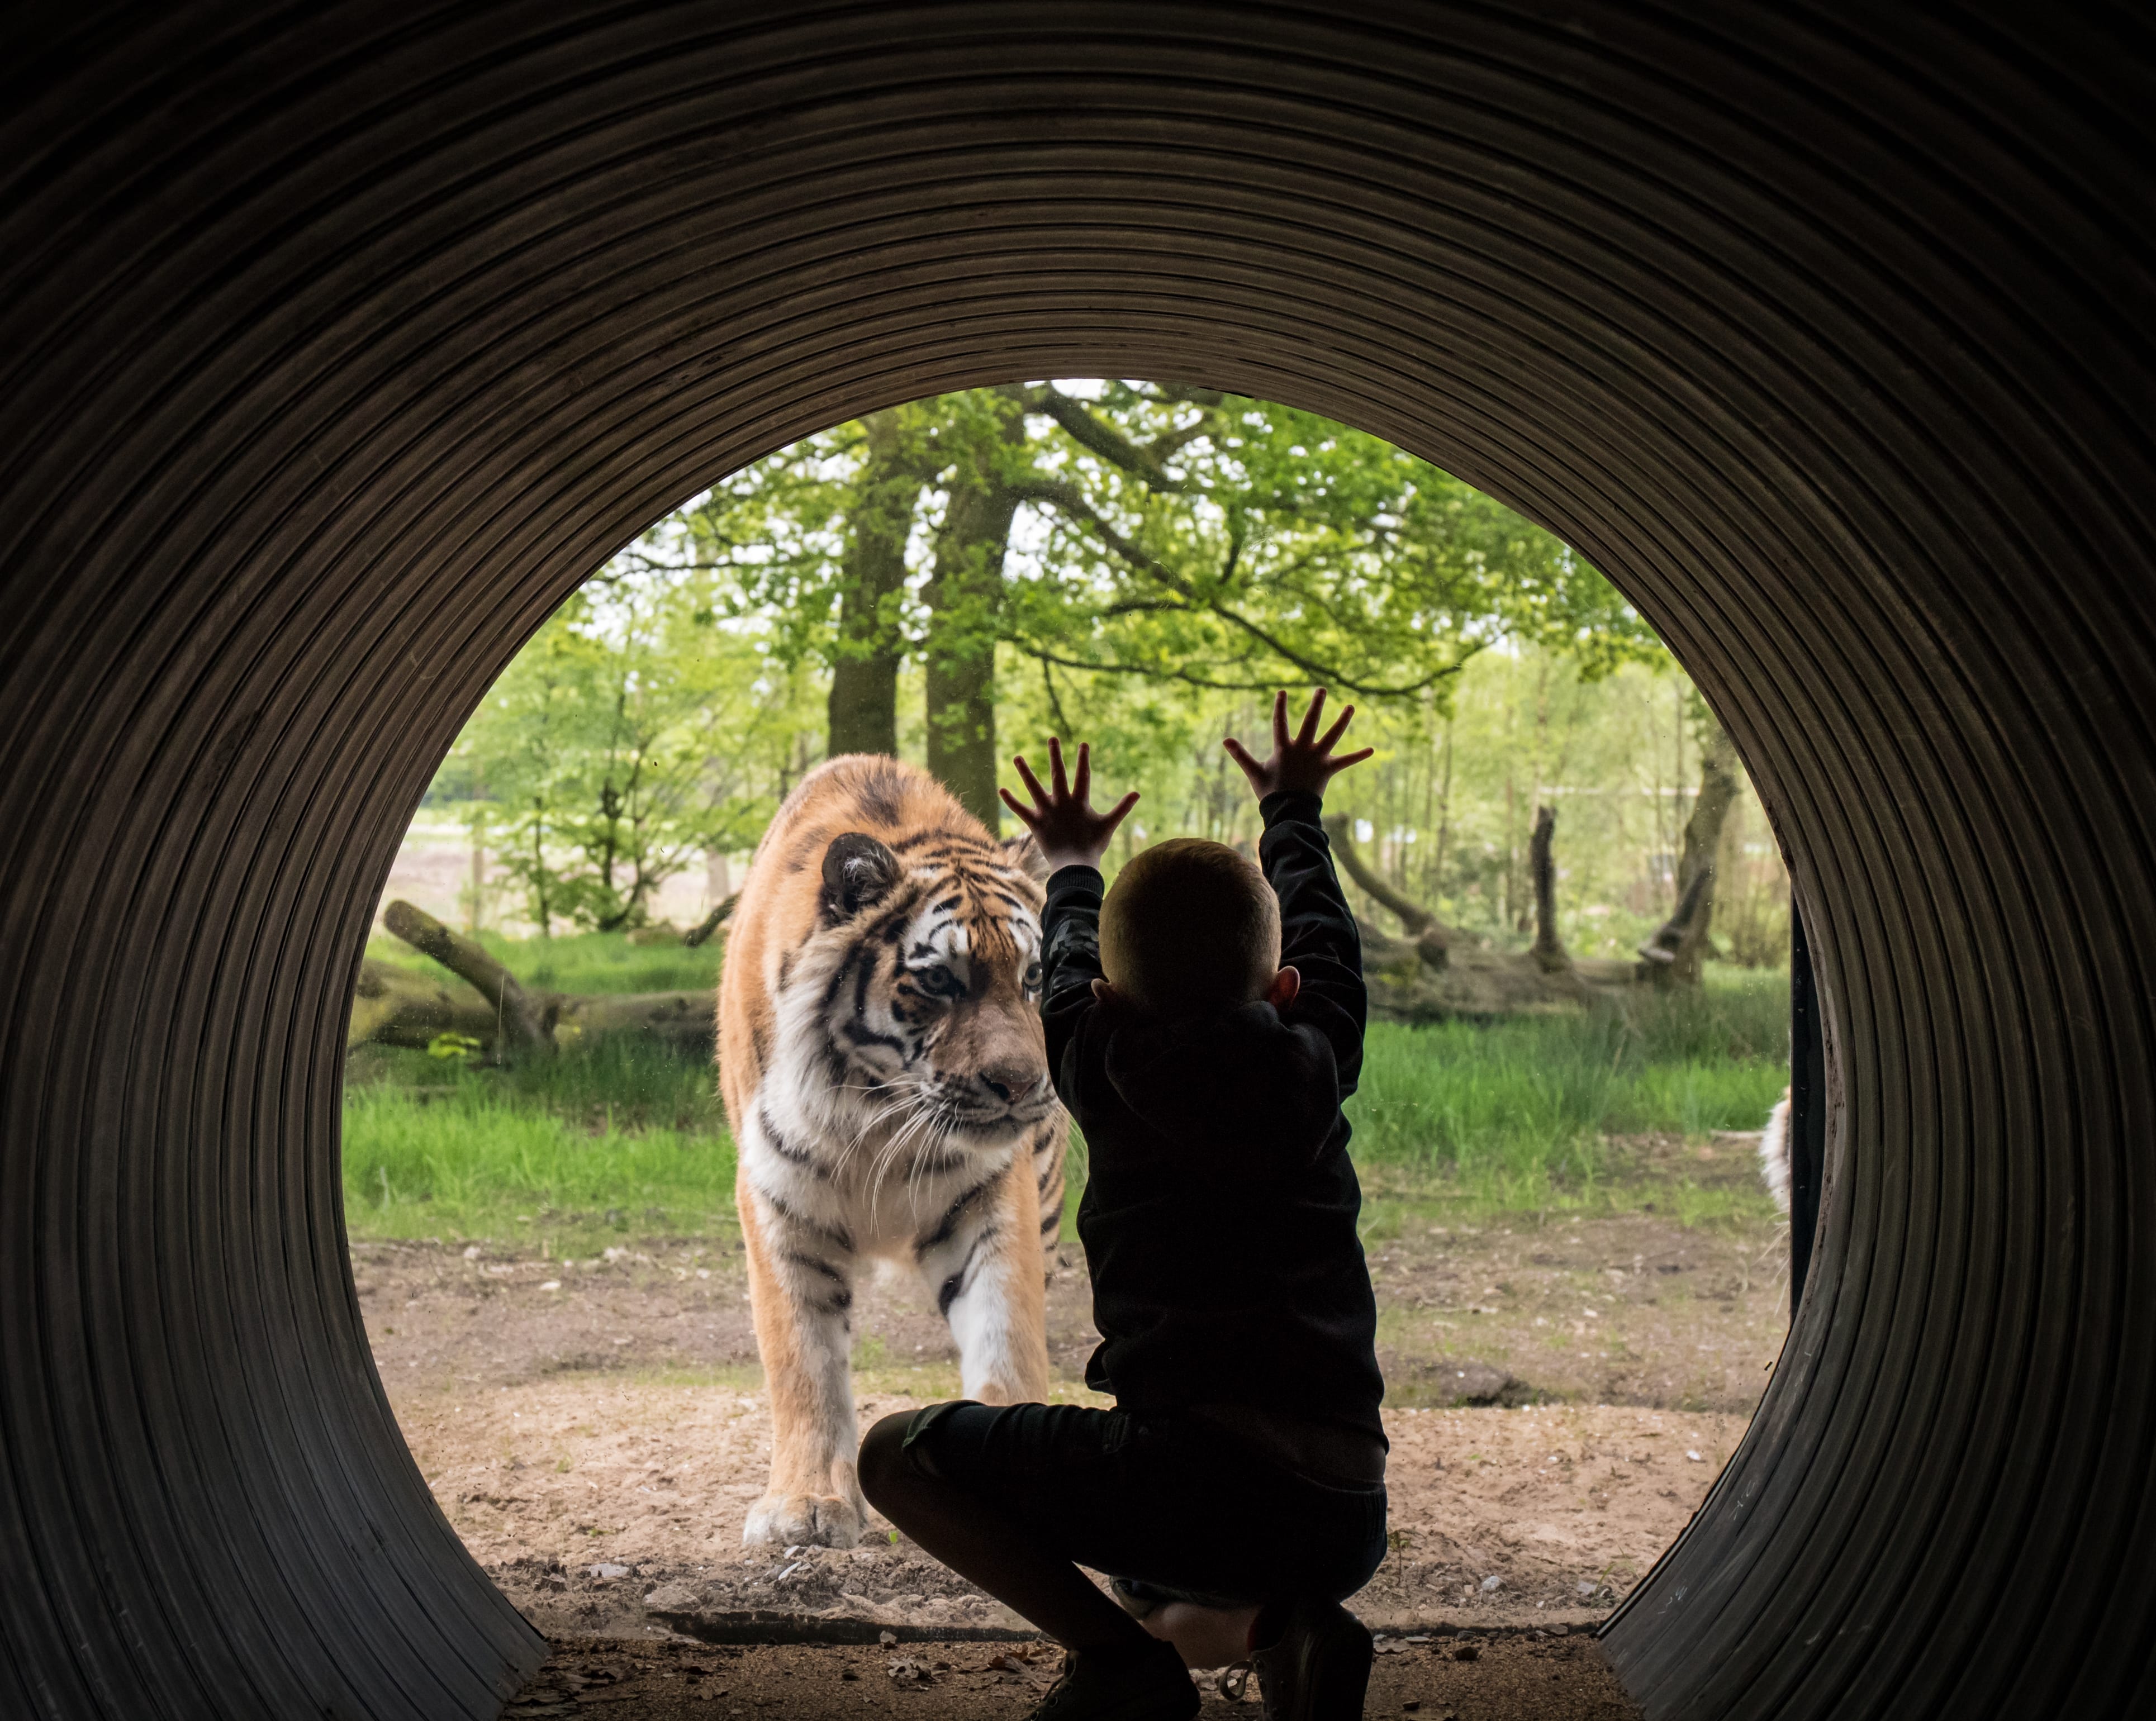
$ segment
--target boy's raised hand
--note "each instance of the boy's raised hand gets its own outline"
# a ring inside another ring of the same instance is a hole
[[[1284,690],[1276,694],[1272,722],[1274,748],[1272,756],[1260,764],[1233,736],[1224,739],[1224,747],[1240,767],[1259,798],[1282,791],[1298,791],[1322,795],[1332,776],[1372,756],[1375,749],[1367,747],[1351,754],[1333,756],[1332,751],[1349,725],[1355,707],[1346,706],[1321,737],[1316,730],[1326,699],[1326,689],[1317,688],[1293,738],[1287,729],[1287,694]]]
[[[1079,747],[1074,780],[1067,780],[1059,739],[1049,740],[1052,793],[1044,788],[1022,755],[1013,761],[1034,804],[1030,807],[1022,805],[1007,789],[998,788],[998,796],[1031,832],[1051,873],[1065,866],[1080,864],[1096,867],[1117,827],[1140,797],[1136,791],[1130,792],[1106,813],[1096,813],[1088,804],[1090,785],[1090,747],[1085,743]]]

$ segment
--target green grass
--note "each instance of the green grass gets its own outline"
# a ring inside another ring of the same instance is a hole
[[[1609,1181],[1613,1170],[1604,1137],[1664,1133],[1697,1140],[1716,1130],[1758,1129],[1787,1083],[1787,976],[1713,971],[1698,993],[1650,996],[1582,1016],[1412,1028],[1378,1022],[1368,1031],[1360,1091],[1349,1104],[1356,1160],[1382,1188],[1435,1184],[1484,1208],[1527,1210],[1566,1205]]]
[[[575,1257],[639,1237],[706,1234],[731,1221],[735,1152],[709,1064],[618,1041],[506,1068],[486,1068],[418,1052],[369,1047],[354,1052],[348,1067],[344,1110],[344,1180],[347,1224],[353,1235],[514,1242]]]
[[[1786,1083],[1787,976],[1714,970],[1697,993],[1647,996],[1584,1016],[1415,1028],[1372,1024],[1360,1090],[1348,1107],[1373,1227],[1395,1211],[1420,1218],[1660,1204],[1689,1223],[1748,1212],[1764,1196],[1726,1180],[1639,1184],[1607,1138],[1662,1134],[1697,1140],[1719,1129],[1757,1129]],[[344,1165],[347,1222],[353,1235],[488,1241],[579,1256],[633,1239],[707,1234],[732,1226],[734,1156],[709,1065],[616,1043],[503,1069],[481,1068],[419,1053],[365,1047],[353,1054],[346,1080]],[[709,983],[716,954],[593,935],[520,945],[489,940],[521,978],[568,990],[640,991]],[[1083,1144],[1074,1138],[1065,1237],[1084,1182]]]

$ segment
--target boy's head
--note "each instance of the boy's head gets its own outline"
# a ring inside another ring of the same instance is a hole
[[[1099,924],[1103,975],[1116,993],[1140,1009],[1164,1016],[1232,1007],[1273,995],[1280,971],[1281,929],[1278,901],[1256,864],[1223,843],[1197,838],[1175,838],[1144,849],[1121,870],[1103,902]]]

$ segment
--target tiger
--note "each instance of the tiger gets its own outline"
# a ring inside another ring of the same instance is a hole
[[[1049,1386],[1043,1266],[1060,1232],[1067,1122],[1050,1078],[1040,1009],[1043,871],[1030,836],[1002,843],[927,771],[887,756],[834,757],[804,777],[783,804],[755,853],[736,906],[719,986],[719,1080],[737,1150],[737,1195],[755,1332],[768,1391],[774,1437],[767,1488],[747,1515],[743,1544],[854,1546],[868,1521],[856,1474],[850,1313],[857,1278],[879,1257],[916,1273],[947,1323],[958,1349],[964,1396],[988,1403],[1041,1401]]]

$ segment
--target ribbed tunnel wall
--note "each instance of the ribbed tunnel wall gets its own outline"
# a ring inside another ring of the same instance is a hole
[[[1690,1530],[1609,1631],[1605,1647],[1653,1716],[2096,1717],[2156,1713],[2152,1031],[2156,639],[2152,638],[2151,51],[2146,17],[2055,7],[2026,34],[1997,13],[1613,3],[582,5],[552,0],[51,8],[37,0],[0,20],[0,1714],[292,1718],[490,1714],[542,1651],[434,1509],[373,1375],[344,1257],[336,1158],[341,1022],[369,909],[429,771],[490,679],[572,583],[656,515],[740,463],[873,405],[1014,376],[1117,373],[1209,382],[1308,406],[1396,439],[1546,523],[1631,593],[1724,714],[1786,843],[1824,975],[1835,1082],[1826,1216],[1805,1305],[1753,1431]]]

